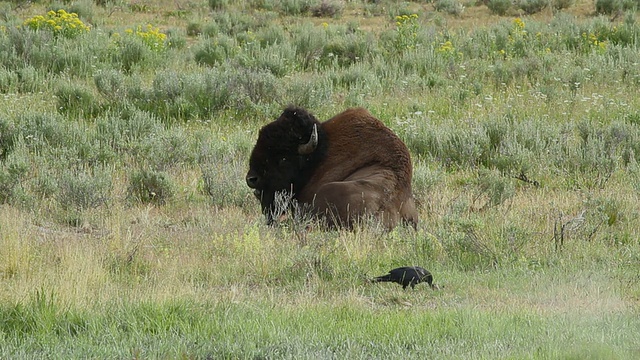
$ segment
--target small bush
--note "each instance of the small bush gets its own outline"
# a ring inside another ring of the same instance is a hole
[[[70,5],[66,10],[70,13],[75,13],[79,17],[89,22],[93,22],[94,12],[94,3],[90,0],[81,0],[77,1],[73,1]]]
[[[189,36],[197,36],[202,34],[203,32],[203,27],[201,23],[195,22],[191,22],[187,25],[186,30],[186,34]]]
[[[417,199],[425,199],[430,191],[431,192],[437,184],[444,180],[442,172],[437,169],[431,169],[428,162],[423,161],[419,161],[414,168],[412,183],[412,190]]]
[[[488,7],[492,14],[494,14],[502,16],[506,15],[507,11],[511,8],[512,4],[511,0],[489,0],[487,3],[487,7]]]
[[[21,192],[21,185],[30,168],[29,164],[26,159],[21,156],[16,157],[12,156],[7,162],[0,167],[0,203],[10,203],[16,200],[16,195]]]
[[[187,45],[187,38],[184,32],[179,29],[173,28],[165,30],[165,35],[166,33],[167,39],[166,44],[169,49],[184,49]]]
[[[333,81],[336,87],[340,86],[353,91],[357,88],[359,93],[364,93],[368,95],[372,95],[380,93],[382,90],[382,86],[374,73],[370,71],[368,67],[360,64],[354,64],[354,65],[344,70],[337,71],[329,75],[329,76]]]
[[[477,206],[481,208],[487,208],[497,206],[503,203],[515,194],[515,188],[512,181],[496,171],[486,170],[481,170],[476,181],[477,188],[475,197]]]
[[[276,44],[285,44],[290,46],[289,42],[288,35],[285,31],[281,26],[271,25],[263,28],[256,32],[256,35],[260,43],[263,47]]]
[[[596,9],[596,13],[601,14],[610,15],[614,13],[622,10],[622,5],[623,5],[621,0],[596,0],[595,5]]]
[[[122,36],[116,32],[113,36],[115,50],[113,53],[113,59],[115,63],[120,64],[121,69],[127,73],[132,72],[135,67],[151,58],[151,49],[142,42],[142,40],[131,36]]]
[[[238,34],[246,32],[251,29],[256,29],[262,26],[259,19],[244,12],[240,11],[222,11],[212,14],[212,23],[206,24],[204,33],[210,37],[214,37],[220,35],[234,36]]]
[[[184,96],[187,101],[195,107],[197,115],[204,119],[211,117],[215,112],[226,108],[230,103],[232,91],[228,85],[228,74],[222,71],[216,70],[209,70],[202,73],[189,74],[186,78],[185,83]]]
[[[24,140],[25,145],[32,151],[42,151],[49,147],[65,147],[72,142],[72,134],[62,116],[55,113],[43,113],[31,112],[17,118],[16,125],[16,131]]]
[[[418,15],[414,13],[407,15],[399,15],[395,17],[396,25],[395,47],[398,52],[402,52],[408,49],[413,49],[416,47],[418,39],[417,35],[420,26],[418,22]]]
[[[186,165],[195,165],[197,153],[193,142],[185,132],[176,130],[169,132],[164,132],[146,139],[140,144],[138,150],[138,158],[155,170],[163,171],[174,167]]]
[[[127,44],[123,44],[123,39],[134,37],[138,39],[151,50],[157,52],[162,52],[166,50],[169,44],[168,43],[167,35],[161,32],[158,27],[154,27],[150,24],[148,24],[144,27],[139,24],[135,30],[130,28],[125,30],[124,35],[117,33],[113,34],[113,39],[117,47],[121,47]]]
[[[56,35],[72,38],[89,31],[91,29],[81,21],[76,13],[68,13],[63,9],[56,11],[51,10],[45,16],[39,15],[26,20],[23,25],[30,29],[37,31],[42,30],[49,31]]]
[[[42,70],[38,70],[32,66],[28,65],[16,71],[19,81],[17,90],[24,93],[35,93],[47,89],[48,84],[47,77]]]
[[[294,16],[302,15],[306,13],[309,13],[315,1],[313,0],[282,0],[277,2],[278,5],[276,7],[278,12],[283,15]]]
[[[132,151],[134,148],[142,146],[140,139],[151,137],[161,132],[162,126],[159,120],[147,112],[134,109],[113,114],[109,114],[96,120],[96,140],[102,144],[109,146],[117,152],[122,151]]]
[[[554,10],[560,10],[567,9],[575,4],[575,0],[551,0],[551,5]]]
[[[90,117],[94,116],[99,109],[98,103],[93,94],[90,90],[80,86],[75,86],[70,84],[68,85],[63,85],[58,88],[55,94],[57,99],[57,108],[60,113],[76,116],[86,116]]]
[[[112,183],[110,175],[105,171],[100,171],[92,174],[82,171],[69,171],[64,173],[60,180],[58,181],[59,191],[57,198],[58,203],[66,210],[76,210],[80,211],[98,207],[105,204],[109,201],[112,187]]]
[[[323,0],[317,5],[312,7],[311,11],[314,17],[335,17],[341,14],[343,7],[342,3],[337,1],[327,0]]]
[[[225,9],[228,5],[229,1],[227,0],[208,0],[208,4],[210,9],[216,11]]]
[[[204,192],[209,196],[213,204],[220,207],[237,206],[243,206],[248,198],[248,193],[246,185],[242,179],[246,170],[242,161],[237,161],[224,156],[222,159],[212,159],[200,165],[202,173],[203,187]]]
[[[173,184],[166,173],[148,170],[138,170],[132,174],[129,181],[128,192],[129,197],[141,203],[152,203],[162,205],[166,203],[173,195]]]
[[[99,93],[107,98],[111,101],[118,101],[126,96],[125,76],[120,70],[103,70],[94,75],[94,83]]]
[[[319,108],[331,100],[333,95],[333,88],[332,81],[325,76],[318,76],[309,78],[296,77],[289,80],[287,86],[288,90],[283,93],[285,97],[283,103],[289,103],[312,109],[315,108]]]
[[[254,104],[267,103],[271,103],[281,98],[281,89],[280,82],[272,73],[265,71],[240,71],[233,75],[231,84],[234,85],[236,98],[238,100],[245,96]]]
[[[319,31],[319,28],[308,23],[302,25],[295,28],[291,31],[292,41],[297,53],[297,67],[304,70],[314,68],[320,59],[324,48],[329,40],[325,31]]]
[[[538,13],[545,9],[549,4],[549,0],[518,0],[516,4],[517,7],[525,12],[525,14],[531,15],[532,14]]]
[[[4,119],[0,118],[0,160],[4,160],[13,149],[14,147],[15,135],[15,129],[13,125],[8,121]]]
[[[236,56],[238,49],[236,41],[228,36],[220,35],[217,38],[199,42],[194,49],[194,58],[196,62],[202,65],[206,65],[213,66],[217,64],[222,64]]]
[[[457,0],[434,0],[434,7],[436,11],[443,12],[447,13],[451,15],[459,16],[463,13],[464,9],[464,5],[463,5]]]
[[[18,88],[20,83],[18,74],[14,71],[9,70],[4,68],[0,68],[0,93],[7,93],[16,92]]]
[[[347,66],[370,59],[377,51],[377,43],[375,38],[362,34],[351,33],[344,36],[334,36],[324,47],[321,61],[329,65],[334,62],[341,66]]]

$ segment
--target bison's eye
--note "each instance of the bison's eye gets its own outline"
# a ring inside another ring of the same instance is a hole
[[[278,165],[281,166],[286,166],[289,161],[290,160],[286,157],[281,158],[278,162]]]

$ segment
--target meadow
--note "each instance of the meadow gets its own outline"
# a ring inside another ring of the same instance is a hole
[[[0,2],[0,359],[127,358],[243,359],[291,358],[476,359],[634,359],[640,356],[640,64],[640,28],[637,1],[456,1],[211,0],[204,2],[105,0],[56,1]],[[303,105],[323,121],[351,106],[364,106],[405,140],[414,163],[413,189],[420,211],[419,229],[400,227],[388,232],[368,221],[352,231],[307,231],[306,222],[289,216],[273,227],[267,226],[245,179],[249,154],[261,126],[275,119],[287,104]],[[408,264],[430,269],[441,290],[433,291],[423,284],[405,292],[395,284],[371,284],[368,278]]]

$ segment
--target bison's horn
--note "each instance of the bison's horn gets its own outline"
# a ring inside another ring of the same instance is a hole
[[[312,133],[308,142],[304,144],[302,144],[298,146],[298,153],[302,155],[306,155],[310,154],[316,149],[318,142],[317,124],[314,124]]]

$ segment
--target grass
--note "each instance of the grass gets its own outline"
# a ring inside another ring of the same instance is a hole
[[[629,10],[613,19],[596,16],[593,2],[578,1],[558,13],[549,9],[524,17],[492,15],[486,5],[464,3],[464,12],[431,11],[435,5],[416,2],[291,2],[104,2],[4,4],[0,36],[0,76],[0,358],[428,358],[633,359],[639,357],[640,249],[638,240],[640,124],[637,12]],[[350,106],[364,106],[394,130],[408,145],[414,160],[414,188],[421,218],[417,231],[401,227],[387,233],[367,221],[354,231],[302,231],[299,223],[286,219],[278,228],[266,227],[257,202],[243,181],[248,157],[260,127],[277,116],[288,102],[306,106],[323,120]],[[23,28],[23,21],[57,7],[74,8],[91,30],[72,37]],[[412,263],[429,269],[443,289],[436,292],[419,285],[415,291],[403,291],[396,284],[370,284],[366,278]]]

